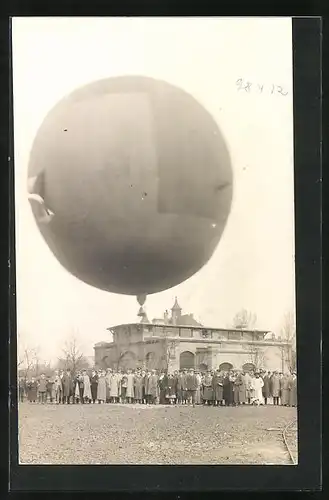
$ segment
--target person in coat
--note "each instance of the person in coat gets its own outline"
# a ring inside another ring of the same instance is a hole
[[[122,403],[126,403],[127,399],[127,390],[128,380],[126,371],[124,371],[122,375],[120,383],[121,385],[121,392],[120,390],[121,401]]]
[[[77,379],[79,395],[79,399],[80,403],[84,404],[85,401],[83,396],[84,392],[84,383],[83,372],[80,372],[80,370],[77,374]]]
[[[217,369],[214,374],[212,380],[213,398],[213,402],[214,406],[217,406],[222,405],[223,399],[223,376],[222,372],[218,369]]]
[[[54,381],[54,376],[51,376],[47,381],[47,396],[46,396],[49,400],[50,403],[54,403],[53,402],[55,398]]]
[[[196,405],[200,405],[202,402],[202,396],[201,392],[202,378],[201,374],[198,370],[194,373],[196,374],[197,382],[197,389],[195,397],[195,403]]]
[[[119,399],[120,381],[120,377],[117,371],[113,371],[115,372],[112,372],[111,378],[109,382],[110,383],[109,390],[110,401],[113,403],[118,403]]]
[[[159,391],[158,380],[159,378],[157,374],[156,375],[156,370],[153,369],[150,375],[147,380],[146,392],[149,398],[149,403],[152,404],[156,404],[157,400],[159,396]]]
[[[233,384],[230,377],[230,373],[228,370],[225,375],[223,381],[223,396],[225,403],[226,406],[231,406],[233,403]]]
[[[168,374],[167,379],[167,385],[166,398],[171,405],[175,404],[176,400],[176,389],[177,379],[175,375],[173,374]]]
[[[297,377],[296,372],[292,372],[292,376],[290,378],[290,383],[289,402],[289,406],[296,407],[297,405]]]
[[[54,386],[55,399],[55,403],[58,404],[62,401],[62,381],[60,377],[59,372],[58,370],[55,371],[54,382]]]
[[[97,399],[97,393],[98,379],[98,375],[97,373],[93,368],[90,379],[91,391],[91,398],[94,405]]]
[[[237,372],[236,375],[236,379],[234,385],[234,393],[235,401],[236,405],[245,404],[247,400],[246,395],[246,388],[245,381],[244,372]]]
[[[140,370],[136,370],[135,374],[133,376],[134,394],[134,398],[135,402],[141,404],[143,400],[143,386],[144,382],[142,374]]]
[[[233,383],[233,402],[234,406],[238,406],[240,404],[239,395],[240,390],[239,387],[240,382],[237,371],[233,371],[231,375],[231,380]]]
[[[262,389],[264,384],[263,380],[260,376],[260,372],[256,372],[255,375],[252,380],[252,390],[253,394],[252,403],[258,405],[256,406],[263,405],[263,394]]]
[[[193,368],[190,368],[190,369],[187,374],[186,379],[187,400],[188,405],[192,404],[194,408],[195,404],[196,396],[196,392],[198,388],[198,379],[195,373]]]
[[[134,397],[134,375],[131,369],[128,369],[126,378],[127,378],[126,394],[126,398],[128,403],[129,404],[133,403]]]
[[[20,402],[24,402],[25,391],[25,387],[26,385],[24,377],[20,377],[19,380],[19,400]]]
[[[187,379],[189,375],[189,373],[187,369],[183,369],[182,380],[182,390],[183,404],[188,404],[189,402],[189,398],[187,386]]]
[[[73,393],[73,403],[83,403],[83,391],[81,395],[80,387],[80,383],[81,375],[79,371],[77,371],[73,379],[73,388],[74,386]]]
[[[213,400],[213,387],[212,382],[213,378],[210,370],[208,370],[203,380],[203,403],[208,405],[212,404]]]
[[[99,370],[98,375],[97,397],[97,399],[99,404],[106,402],[106,374],[105,370]]]
[[[183,384],[184,386],[183,377],[183,373],[184,372],[180,371],[178,372],[177,373],[177,381],[176,385],[177,389],[177,401],[179,404],[183,404]]]
[[[29,402],[34,403],[37,401],[37,394],[38,384],[35,378],[33,376],[29,382],[28,380],[27,386],[28,398]]]
[[[64,405],[65,403],[70,404],[71,396],[72,398],[73,388],[73,378],[70,369],[67,369],[63,376],[62,380],[63,392],[63,401]]]
[[[286,406],[290,405],[289,404],[290,390],[290,377],[288,373],[285,373],[283,377],[282,377],[280,381],[281,399],[281,405]]]
[[[167,388],[168,386],[168,377],[164,370],[162,370],[160,374],[158,383],[159,385],[159,403],[161,404],[165,404],[166,402],[166,394],[168,390]]]
[[[84,389],[83,390],[83,399],[85,403],[91,403],[92,396],[91,393],[91,389],[90,378],[86,370],[83,370],[82,374],[83,384]]]
[[[245,391],[245,395],[246,403],[250,404],[251,402],[251,382],[252,378],[249,372],[242,371],[242,376],[244,380]]]
[[[148,377],[147,370],[143,369],[141,373],[141,374],[143,381],[143,389],[142,387],[143,395],[143,401],[142,399],[143,404],[147,404],[148,401],[146,391],[147,379]]]
[[[273,405],[279,405],[280,391],[280,378],[278,372],[279,371],[274,371],[270,379],[270,389],[273,399]]]
[[[270,372],[264,372],[263,379],[264,385],[262,389],[263,392],[264,404],[267,405],[268,400],[271,396]]]
[[[38,386],[39,400],[42,404],[45,404],[47,399],[47,380],[45,374],[43,373],[40,378]]]
[[[113,374],[113,372],[111,368],[107,368],[106,373],[106,386],[107,390],[106,397],[106,402],[108,403],[111,401],[110,394],[111,379]]]

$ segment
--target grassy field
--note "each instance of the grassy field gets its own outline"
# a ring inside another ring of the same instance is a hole
[[[282,436],[280,432],[266,429],[282,428],[296,416],[296,408],[270,406],[258,407],[247,406],[235,407],[173,407],[134,405],[49,405],[30,404],[26,402],[19,405],[19,455],[21,464],[289,464],[289,457],[282,443]]]

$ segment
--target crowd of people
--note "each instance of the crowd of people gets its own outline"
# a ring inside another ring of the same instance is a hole
[[[56,371],[50,378],[43,374],[38,378],[32,377],[29,381],[23,377],[19,377],[19,399],[21,403],[27,398],[29,402],[65,404],[96,404],[110,403],[167,404],[229,406],[238,406],[243,404],[297,406],[297,377],[296,372],[283,373],[278,371],[271,372],[263,370],[247,372],[239,370],[222,371],[218,370],[209,370],[205,373],[192,369],[184,369],[170,373],[166,371],[137,369],[133,370],[84,370],[72,374],[71,369]]]

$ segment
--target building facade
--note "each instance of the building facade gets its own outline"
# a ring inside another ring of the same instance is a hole
[[[197,322],[192,315],[183,315],[176,299],[171,316],[166,310],[163,319],[154,319],[150,324],[143,315],[141,323],[124,324],[115,326],[109,329],[113,336],[113,342],[99,342],[94,347],[96,368],[133,368],[141,367],[149,369],[165,369],[172,371],[191,367],[203,371],[210,369],[246,369],[263,368],[269,370],[285,371],[289,369],[288,361],[291,357],[291,344],[276,338],[267,331],[239,329],[208,328]]]

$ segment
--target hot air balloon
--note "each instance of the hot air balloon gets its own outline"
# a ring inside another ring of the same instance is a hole
[[[72,274],[87,284],[110,292],[137,296],[141,308],[148,294],[159,292],[180,284],[200,270],[212,255],[222,235],[230,210],[232,195],[232,170],[227,147],[216,122],[198,101],[186,92],[166,82],[140,76],[122,76],[94,82],[76,90],[62,100],[49,112],[37,133],[31,152],[28,171],[29,199],[36,222],[47,244],[60,263]]]

